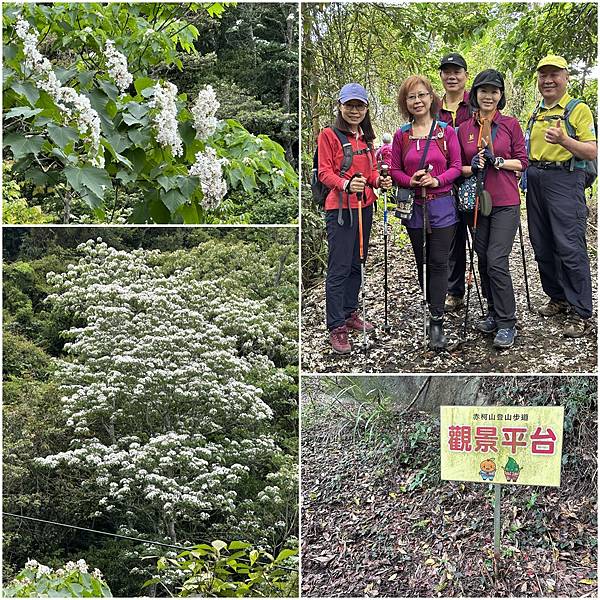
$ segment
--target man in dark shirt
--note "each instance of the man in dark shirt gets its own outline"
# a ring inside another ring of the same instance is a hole
[[[445,91],[442,101],[442,107],[439,113],[439,120],[444,121],[455,128],[472,116],[469,106],[469,93],[465,88],[468,77],[467,64],[464,58],[460,54],[450,53],[442,58],[440,65],[440,78]],[[452,311],[462,307],[465,290],[466,252],[466,243],[467,227],[464,213],[459,213],[459,218],[450,250],[449,263],[448,293],[445,306],[445,311]]]

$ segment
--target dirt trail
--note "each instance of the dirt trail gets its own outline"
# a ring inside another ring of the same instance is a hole
[[[398,242],[401,226],[399,221],[392,218],[393,225],[388,247],[389,273],[389,322],[393,329],[390,333],[384,333],[384,296],[383,292],[384,266],[383,216],[381,208],[375,218],[366,270],[366,296],[367,318],[377,326],[375,332],[369,335],[369,351],[366,356],[362,350],[362,333],[352,331],[351,340],[356,349],[348,356],[335,355],[330,348],[325,322],[325,301],[324,282],[304,291],[302,309],[302,368],[304,372],[419,372],[442,373],[446,372],[549,373],[595,373],[597,361],[597,333],[595,325],[583,338],[569,339],[561,336],[565,315],[549,318],[539,316],[535,310],[548,300],[541,288],[537,267],[528,238],[526,218],[522,216],[529,286],[533,311],[528,311],[521,251],[517,234],[510,258],[511,270],[517,303],[518,335],[513,349],[498,351],[492,347],[493,336],[478,333],[471,324],[481,313],[474,286],[471,297],[470,320],[466,340],[461,341],[465,309],[446,316],[446,332],[450,341],[449,350],[439,353],[429,351],[423,344],[421,296],[410,244],[402,248]],[[588,245],[592,259],[594,307],[597,307],[596,228],[592,224],[588,229]]]

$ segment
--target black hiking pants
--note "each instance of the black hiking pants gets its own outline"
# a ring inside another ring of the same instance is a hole
[[[431,314],[435,317],[443,316],[445,300],[448,286],[448,260],[450,248],[456,225],[447,227],[431,229],[431,234],[427,234],[427,300]],[[423,228],[407,228],[414,254],[418,273],[419,285],[423,290]]]
[[[587,210],[584,191],[585,175],[583,170],[577,169],[571,172],[564,169],[541,169],[535,166],[530,166],[527,171],[527,197],[526,201],[530,241],[533,247],[544,292],[553,300],[566,300],[577,314],[585,319],[592,316],[592,295],[590,265],[586,242]]]
[[[328,244],[328,266],[326,280],[326,312],[327,328],[331,330],[345,324],[345,320],[358,308],[358,300],[361,283],[361,270],[358,228],[358,209],[352,209],[352,224],[348,209],[343,210],[343,223],[341,227],[338,222],[338,209],[326,211],[326,224]],[[372,223],[373,211],[373,204],[363,208],[363,239],[364,251],[366,260],[368,245]]]
[[[466,245],[467,227],[466,212],[458,211],[459,220],[456,224],[455,232],[452,241],[449,254],[448,294],[460,298],[464,297],[465,291],[466,251]]]
[[[474,238],[474,249],[477,254],[481,285],[483,295],[487,300],[488,313],[494,317],[498,328],[513,328],[516,322],[516,305],[512,281],[510,273],[509,256],[512,249],[520,218],[520,206],[500,206],[492,208],[490,215],[486,217],[478,215],[476,232]]]

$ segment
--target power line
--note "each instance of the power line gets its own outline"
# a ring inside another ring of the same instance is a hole
[[[109,536],[138,542],[143,544],[156,545],[185,551],[194,550],[195,546],[187,547],[155,541],[132,537],[114,533],[78,526],[22,515],[2,511],[2,515],[10,516],[19,519],[27,520],[78,530],[89,532],[101,535]],[[297,569],[282,566],[278,566],[279,569],[291,571],[297,571]]]
[[[146,544],[155,545],[183,550],[192,550],[194,547],[186,547],[155,541],[142,539],[129,536],[82,527],[48,520],[21,515],[19,515],[3,511],[3,515],[11,516],[16,518],[39,522],[67,528],[90,532],[92,533],[124,539]]]

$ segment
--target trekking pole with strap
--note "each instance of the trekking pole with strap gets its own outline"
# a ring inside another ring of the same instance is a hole
[[[486,317],[485,316],[484,308],[480,288],[476,274],[475,270],[473,270],[473,281],[474,281],[482,318]],[[473,253],[474,249],[470,237],[470,232],[467,226],[466,237],[468,250],[469,252],[470,260],[473,260]]]
[[[367,347],[366,326],[365,288],[365,257],[363,235],[363,222],[362,205],[363,195],[362,191],[357,193],[358,211],[358,224],[359,246],[359,252],[361,267],[361,297],[362,309],[363,331],[363,345],[365,356],[365,368],[366,366]],[[362,173],[357,173],[355,177],[362,177]]]
[[[519,218],[519,231],[520,245],[523,264],[524,277],[525,281],[526,297],[527,301],[528,309],[531,313],[532,309],[530,295],[528,280],[525,251],[524,244],[522,228],[521,220]]]
[[[469,271],[467,281],[467,296],[465,308],[465,316],[463,328],[463,338],[466,338],[467,325],[470,299],[470,295],[472,287],[472,279],[474,272],[474,253],[472,247],[470,254],[470,258]],[[477,226],[477,218],[479,206],[479,186],[478,184],[475,200],[473,229],[472,238],[473,246],[474,248]],[[480,176],[478,172],[478,180]]]
[[[384,330],[387,334],[391,331],[391,327],[388,323],[388,190],[383,190],[384,202],[383,220],[384,252]],[[389,174],[389,166],[385,163],[381,165],[381,175],[383,178],[387,178]]]
[[[426,188],[421,186],[421,194],[423,202],[423,229],[422,233],[423,237],[422,254],[422,259],[423,298],[422,302],[423,308],[423,331],[425,344],[427,344],[428,338],[427,332],[428,316],[427,293],[427,233],[431,231],[429,223],[429,219],[426,194]],[[426,169],[427,174],[433,170],[433,166],[429,164]]]

